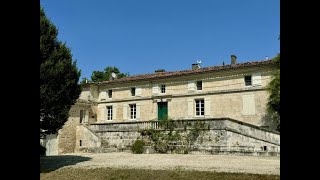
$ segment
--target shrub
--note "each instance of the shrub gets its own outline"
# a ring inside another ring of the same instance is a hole
[[[145,144],[143,140],[136,140],[131,149],[134,154],[142,154],[143,152],[143,147]]]
[[[44,147],[40,144],[40,154],[41,156],[45,156],[46,152],[46,148]]]

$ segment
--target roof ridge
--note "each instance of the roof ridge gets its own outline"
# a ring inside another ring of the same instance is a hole
[[[263,64],[269,64],[273,63],[273,59],[267,59],[269,60],[264,60],[250,61],[234,64],[220,65],[214,66],[210,66],[197,69],[189,69],[177,71],[159,72],[155,73],[139,74],[109,81],[105,81],[93,83],[89,83],[92,84],[102,84],[118,82],[124,82],[140,80],[149,79],[160,78],[170,76],[175,76],[191,74],[204,72],[218,70],[243,67],[249,66],[253,66]]]

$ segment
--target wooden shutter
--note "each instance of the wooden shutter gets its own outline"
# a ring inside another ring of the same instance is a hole
[[[102,122],[105,122],[103,121],[107,118],[106,115],[106,106],[101,106],[100,108],[99,106],[100,117],[97,118]]]
[[[252,75],[252,86],[261,86],[261,73],[255,73],[253,74]]]
[[[113,112],[112,117],[113,115],[112,120],[116,120],[117,118],[117,105],[113,105],[112,108],[112,112],[113,110],[112,114]]]
[[[89,121],[89,111],[87,109],[85,112],[85,123],[88,123]]]
[[[195,82],[193,81],[188,81],[188,91],[195,91]]]
[[[123,120],[127,120],[128,118],[128,106],[129,105],[125,104],[123,106]]]
[[[140,111],[141,113],[140,108],[140,104],[136,104],[136,119],[139,120],[140,120]]]
[[[255,101],[253,93],[252,95],[244,95],[242,96],[243,102],[243,115],[254,115],[255,113]]]
[[[210,99],[210,97],[206,97],[205,100],[204,104],[205,108],[205,117],[208,118],[210,117],[211,109],[210,102],[211,104]]]
[[[141,96],[141,94],[142,88],[140,87],[136,87],[136,91],[135,89],[136,93],[135,91],[136,95],[137,96]]]
[[[158,84],[154,84],[152,88],[152,93],[155,95],[159,94],[159,85]]]
[[[187,103],[188,109],[188,117],[191,118],[192,118],[194,113],[193,112],[193,99],[190,98],[190,100],[189,98]]]

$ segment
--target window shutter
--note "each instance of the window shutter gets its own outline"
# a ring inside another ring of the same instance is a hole
[[[99,95],[100,96],[99,99],[102,100],[106,100],[107,98],[107,92],[105,91],[101,91]]]
[[[195,82],[193,81],[188,81],[188,91],[195,91]]]
[[[136,104],[136,119],[139,120],[140,120],[140,104]]]
[[[123,120],[127,120],[128,118],[128,110],[127,112],[128,108],[128,106],[129,105],[125,104],[123,106]]]
[[[255,86],[261,86],[261,73],[256,73],[252,74],[252,85]]]
[[[87,109],[85,112],[85,123],[88,123],[89,117],[89,111]]]
[[[106,107],[102,107],[104,106],[100,107],[99,106],[100,117],[98,118],[102,123],[106,118],[106,114],[105,116],[106,112],[105,114],[106,110]]]
[[[188,117],[191,118],[192,118],[194,113],[193,112],[193,99],[188,99],[188,104],[187,102],[188,108]]]
[[[160,94],[159,93],[159,85],[158,84],[154,84],[152,88],[152,91],[154,95]]]
[[[138,87],[136,87],[136,93],[135,91],[136,95],[137,96],[141,96],[141,94],[142,88]]]
[[[204,107],[205,105],[205,117],[208,118],[210,117],[211,108],[210,105],[210,97],[206,97],[205,100]]]
[[[116,120],[117,118],[117,105],[113,105],[112,108],[113,113],[112,111],[113,114],[111,115],[113,116],[112,120]]]
[[[244,95],[242,96],[243,100],[243,115],[254,115],[255,113],[255,104],[254,95]]]

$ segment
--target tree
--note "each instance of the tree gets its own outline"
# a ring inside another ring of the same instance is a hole
[[[271,80],[268,85],[269,96],[267,106],[269,114],[270,112],[273,116],[275,120],[276,118],[278,122],[278,129],[280,132],[280,54],[279,54],[272,60],[277,64],[276,69],[276,70],[273,75]]]
[[[104,71],[93,71],[92,76],[91,74],[91,79],[93,82],[97,82],[108,81],[111,77],[112,72],[114,72],[117,76],[118,80],[120,78],[127,77],[130,75],[127,73],[120,73],[120,71],[117,67],[113,67],[109,66],[105,68]]]
[[[78,83],[80,76],[80,72],[76,66],[76,61],[73,61],[70,49],[63,43],[57,39],[58,31],[57,29],[46,16],[44,9],[40,6],[40,79],[40,137],[43,137],[47,134],[55,134],[64,124],[67,121],[70,108],[78,98],[81,92],[81,88]]]

